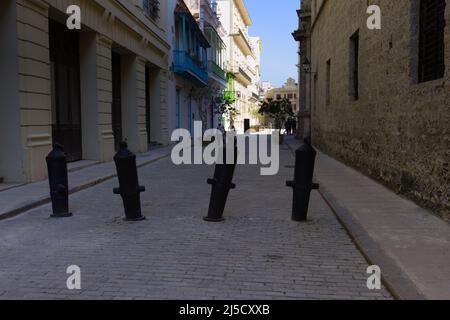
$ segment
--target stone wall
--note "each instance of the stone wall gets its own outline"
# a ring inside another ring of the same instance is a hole
[[[322,150],[437,213],[446,219],[450,219],[450,52],[450,4],[447,0],[445,40],[446,70],[444,78],[424,83],[417,83],[417,54],[418,50],[417,29],[418,20],[417,1],[370,0],[334,1],[327,0],[312,25],[312,71],[317,73],[314,77],[312,91],[312,122],[314,143]],[[359,67],[359,100],[355,101],[350,95],[350,37],[359,29],[360,42]],[[382,30],[369,30],[366,26],[367,16],[366,11],[369,4],[378,4],[382,11]],[[326,76],[328,59],[331,65],[330,103],[326,104]]]

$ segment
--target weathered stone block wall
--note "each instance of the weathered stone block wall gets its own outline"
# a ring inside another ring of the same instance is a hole
[[[417,62],[418,42],[417,38],[418,8],[416,0],[380,0],[376,1],[358,0],[347,1],[327,0],[313,26],[312,35],[312,67],[317,73],[312,90],[313,101],[312,120],[314,143],[322,150],[381,182],[400,193],[431,209],[446,219],[450,219],[450,30],[450,2],[447,0],[445,40],[446,70],[444,78],[426,83],[417,83]],[[360,39],[359,74],[359,101],[354,101],[350,95],[350,37],[359,29]],[[366,11],[369,4],[378,4],[382,11],[382,30],[369,30],[366,25],[367,17]],[[326,63],[331,58],[331,102],[326,105]]]

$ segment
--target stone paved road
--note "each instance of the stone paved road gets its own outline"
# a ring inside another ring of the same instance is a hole
[[[283,146],[280,174],[272,177],[261,177],[257,166],[238,166],[236,173],[237,189],[231,192],[225,215],[228,219],[222,224],[210,224],[201,220],[207,211],[210,188],[204,181],[213,174],[213,167],[201,166],[189,166],[175,167],[168,158],[141,169],[140,176],[148,191],[143,194],[143,210],[148,220],[137,223],[122,222],[122,206],[120,198],[111,194],[116,181],[106,182],[71,196],[71,208],[74,214],[73,218],[57,220],[48,218],[51,209],[48,204],[10,220],[0,221],[0,299],[252,299],[390,299],[390,294],[386,290],[370,291],[366,288],[366,273],[367,263],[319,195],[314,192],[310,212],[311,221],[301,224],[290,221],[291,191],[285,187],[285,180],[290,179],[293,169],[284,167],[294,163],[293,155]],[[82,291],[69,291],[66,286],[66,268],[70,265],[80,265],[82,274]]]

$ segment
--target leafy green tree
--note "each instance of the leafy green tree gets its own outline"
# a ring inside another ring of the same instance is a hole
[[[222,117],[228,117],[229,121],[230,119],[230,123],[233,127],[235,117],[240,114],[237,108],[236,108],[229,103],[225,102],[225,103],[220,104],[218,108],[216,109],[216,113],[220,115]]]
[[[273,122],[274,128],[279,130],[280,134],[284,124],[288,117],[294,116],[292,105],[289,99],[285,99],[279,100],[274,100],[269,102],[265,101],[260,105],[259,114],[264,115],[270,118]]]

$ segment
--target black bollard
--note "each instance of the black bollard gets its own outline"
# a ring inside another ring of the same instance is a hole
[[[301,146],[296,151],[296,155],[295,174],[294,181],[286,181],[286,186],[294,188],[292,215],[292,220],[297,221],[306,221],[308,212],[311,190],[319,188],[319,185],[312,183],[315,163],[316,152],[312,146],[309,138],[306,138]]]
[[[232,183],[234,172],[236,167],[237,159],[237,149],[236,140],[235,138],[234,149],[234,160],[232,164],[226,164],[226,144],[224,145],[223,152],[223,164],[217,163],[215,167],[214,178],[206,180],[208,181],[206,182],[212,186],[212,190],[210,200],[209,208],[207,217],[204,217],[204,220],[210,222],[219,222],[224,221],[223,215],[226,203],[230,189],[235,189],[236,185]]]
[[[119,183],[120,187],[113,190],[114,194],[118,194],[122,197],[126,216],[123,220],[127,221],[138,221],[145,220],[145,217],[141,213],[140,193],[145,191],[145,186],[139,186],[136,162],[136,155],[129,151],[126,142],[121,142],[120,149],[115,156],[114,159],[116,166]]]
[[[52,208],[53,214],[50,216],[56,218],[69,217],[73,214],[69,212],[68,177],[68,171],[67,167],[66,156],[61,145],[57,143],[55,143],[52,150],[46,158],[51,199],[52,203]]]

